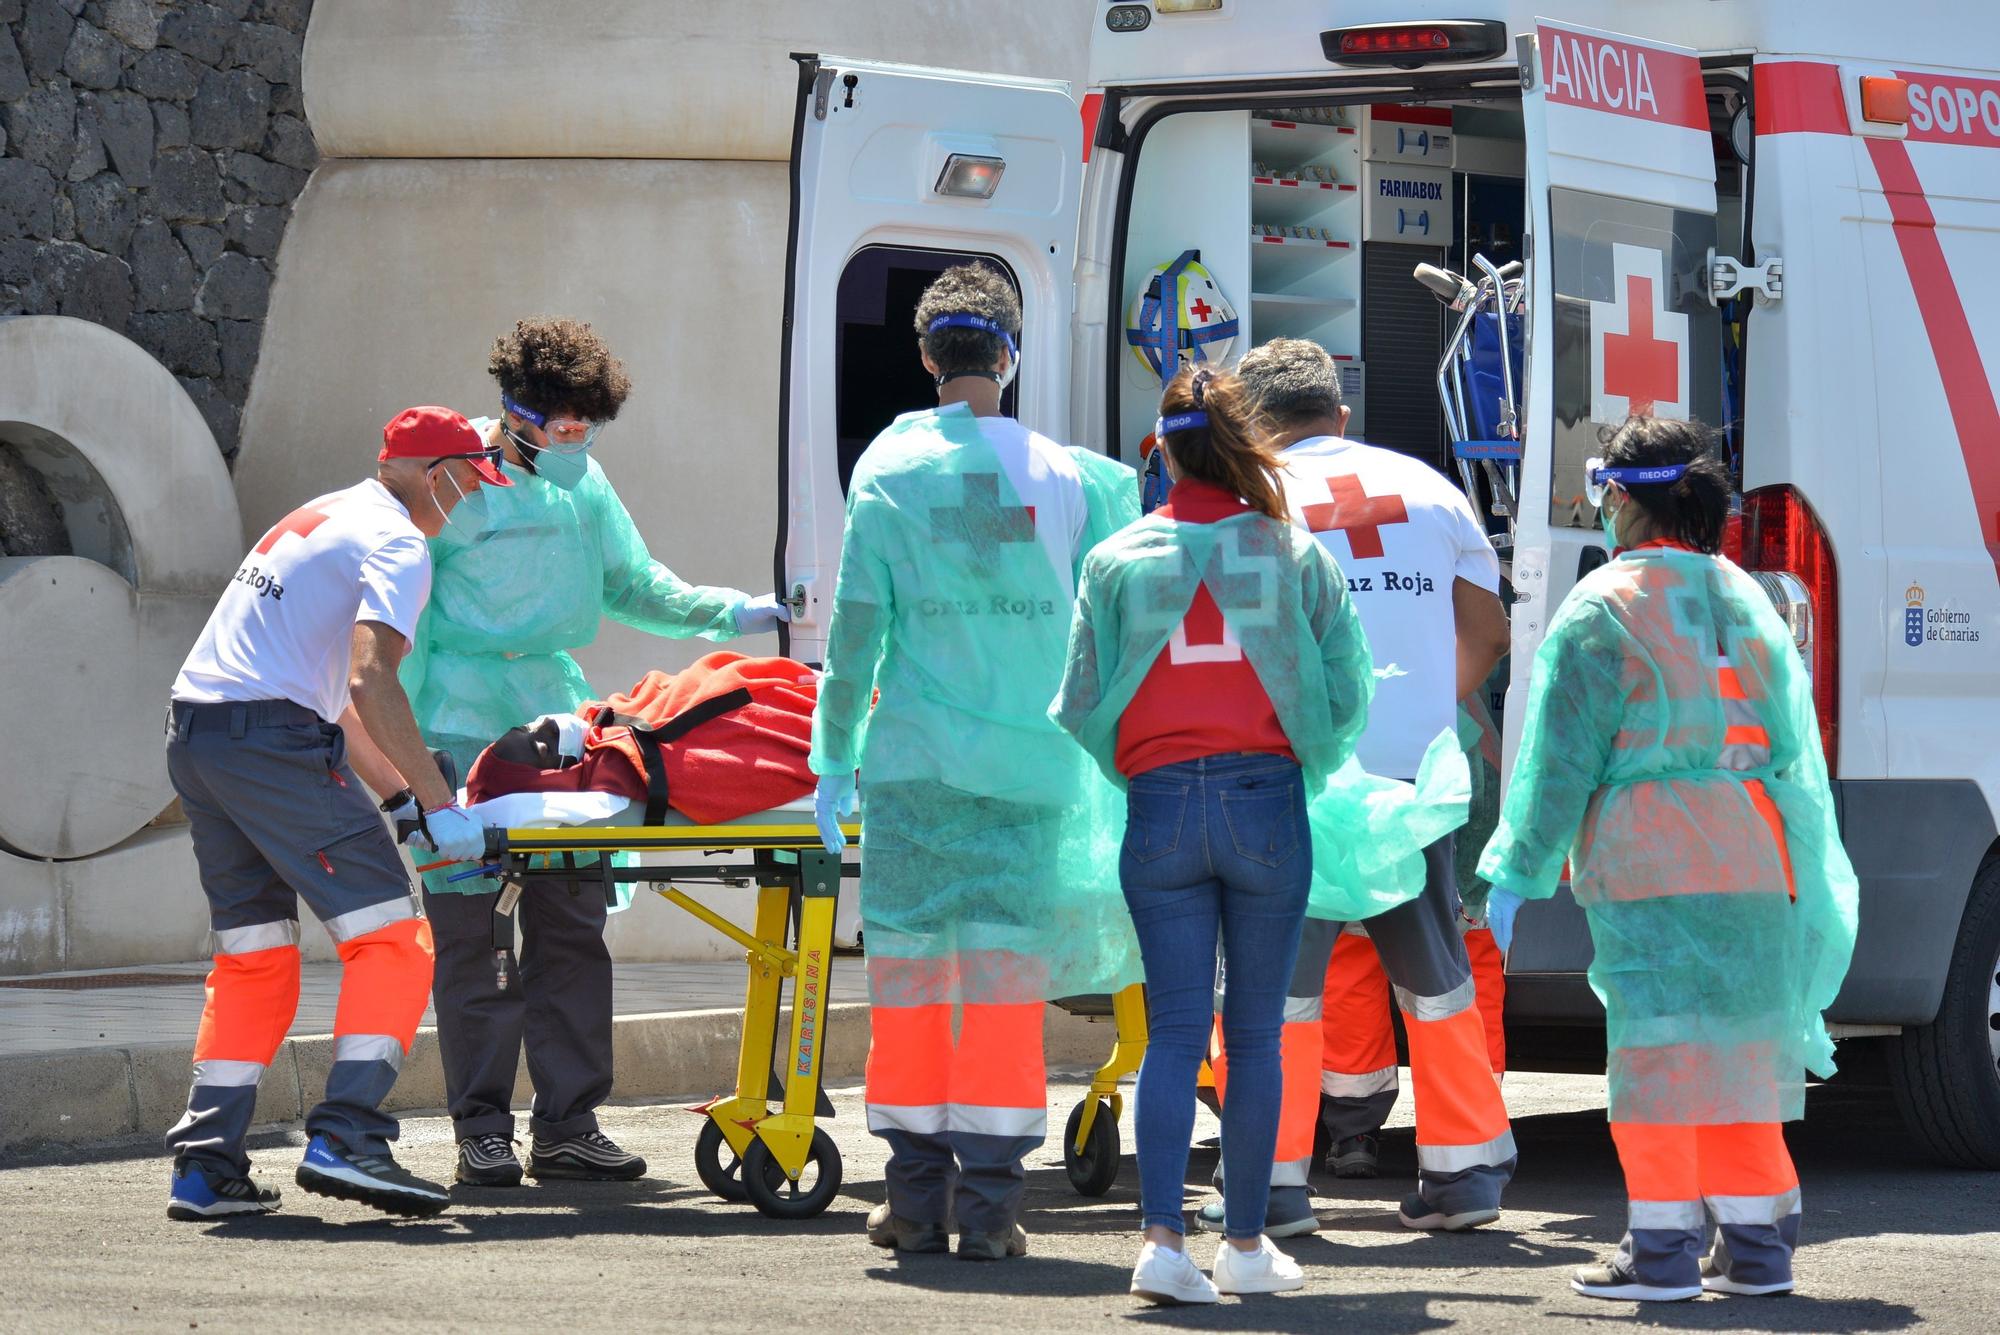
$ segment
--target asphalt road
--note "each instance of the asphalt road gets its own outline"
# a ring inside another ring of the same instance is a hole
[[[1888,1105],[1875,1090],[1818,1089],[1805,1125],[1791,1129],[1807,1210],[1797,1296],[1775,1299],[1712,1298],[1644,1309],[1583,1299],[1567,1291],[1568,1269],[1607,1252],[1623,1229],[1623,1198],[1602,1114],[1601,1078],[1514,1074],[1507,1082],[1523,1163],[1500,1225],[1462,1236],[1411,1235],[1394,1221],[1394,1204],[1412,1185],[1415,1152],[1407,1129],[1389,1132],[1382,1180],[1316,1184],[1324,1231],[1287,1244],[1308,1270],[1304,1293],[1169,1311],[1143,1306],[1124,1294],[1136,1246],[1136,1174],[1130,1160],[1107,1198],[1087,1201],[1071,1192],[1053,1148],[1033,1157],[1026,1218],[1031,1256],[983,1266],[931,1255],[900,1260],[863,1242],[863,1216],[881,1197],[879,1144],[861,1130],[858,1090],[835,1091],[834,1135],[847,1156],[844,1192],[818,1220],[783,1224],[708,1197],[691,1170],[699,1119],[672,1105],[608,1109],[606,1129],[653,1160],[653,1175],[639,1182],[467,1191],[440,1220],[404,1223],[295,1191],[289,1179],[300,1145],[296,1131],[259,1137],[258,1172],[286,1191],[282,1214],[215,1226],[166,1221],[166,1163],[142,1146],[0,1171],[0,1330],[581,1330],[647,1328],[1060,1332],[1123,1324],[1233,1330],[1470,1331],[1561,1330],[1589,1322],[1704,1330],[1897,1331],[1925,1323],[1940,1331],[1995,1331],[2000,1317],[2000,1176],[1938,1170],[1906,1147]],[[449,1176],[448,1124],[435,1117],[406,1119],[400,1158],[419,1172]],[[1051,1089],[1052,1123],[1059,1128],[1082,1087],[1066,1079]],[[1189,1178],[1205,1183],[1214,1152],[1197,1150]]]

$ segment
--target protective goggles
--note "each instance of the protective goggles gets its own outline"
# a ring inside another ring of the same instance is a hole
[[[565,454],[580,452],[590,448],[602,428],[602,423],[571,417],[555,417],[534,411],[518,403],[503,393],[502,400],[505,410],[533,424],[544,432],[548,442],[547,446],[531,446],[531,448],[546,448],[556,453]]]
[[[1011,356],[1018,357],[1018,346],[1015,337],[997,321],[971,313],[951,313],[935,317],[926,327],[927,334],[933,334],[948,328],[959,328],[972,329],[996,335],[1003,340]]]
[[[1592,457],[1585,462],[1585,498],[1592,507],[1601,507],[1610,486],[1615,483],[1624,489],[1634,485],[1648,485],[1672,483],[1682,478],[1687,470],[1687,464],[1641,467],[1607,467],[1601,457]]]

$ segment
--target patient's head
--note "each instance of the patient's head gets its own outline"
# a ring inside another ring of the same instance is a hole
[[[559,732],[556,723],[548,720],[537,727],[520,726],[510,729],[478,756],[465,779],[469,799],[476,802],[511,793],[581,791],[583,776],[576,759],[560,754]]]

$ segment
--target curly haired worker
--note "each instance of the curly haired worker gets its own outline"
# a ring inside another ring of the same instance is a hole
[[[655,559],[591,450],[631,390],[624,368],[589,325],[566,317],[521,320],[493,346],[488,369],[499,384],[502,414],[473,423],[502,452],[506,500],[461,510],[460,523],[431,542],[434,589],[401,676],[427,739],[451,752],[463,774],[481,750],[506,730],[543,715],[568,715],[598,696],[569,652],[593,642],[603,616],[660,636],[722,639],[774,629],[785,613],[775,597],[687,584]],[[446,870],[425,875],[425,903],[437,941],[435,1004],[450,1109],[459,1146],[457,1181],[486,1186],[518,1186],[524,1172],[512,1146],[511,1094],[524,1037],[534,1096],[527,1173],[539,1178],[624,1179],[643,1175],[646,1164],[601,1133],[595,1111],[612,1087],[612,968],[603,933],[608,908],[595,890],[525,896],[520,908],[524,940],[518,983],[500,991],[492,969],[494,886],[483,878],[449,883]]]

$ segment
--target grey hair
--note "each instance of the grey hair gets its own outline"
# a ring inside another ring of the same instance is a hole
[[[1338,417],[1342,403],[1338,372],[1331,356],[1315,341],[1293,338],[1274,338],[1244,355],[1237,371],[1260,401],[1263,414],[1278,424],[1292,424],[1318,417]]]

